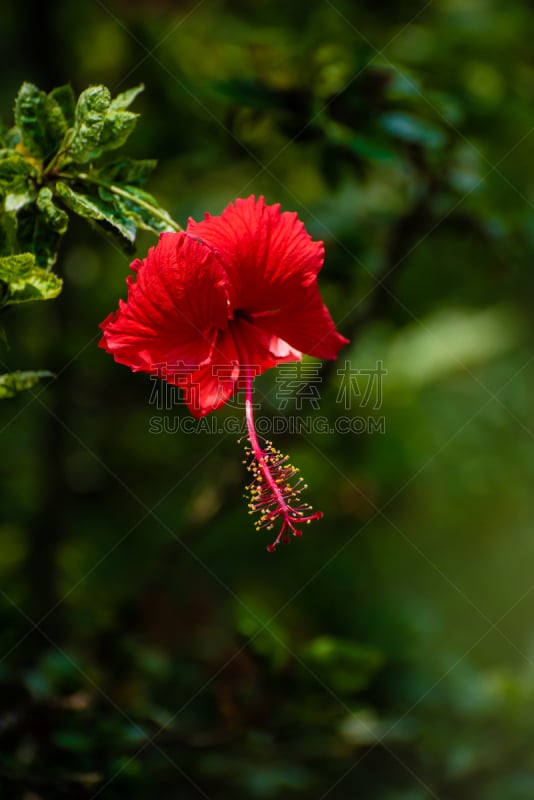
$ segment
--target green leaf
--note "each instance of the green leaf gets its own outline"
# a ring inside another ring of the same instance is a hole
[[[4,399],[14,397],[17,393],[32,388],[41,379],[47,377],[54,377],[52,372],[40,370],[42,371],[17,371],[0,375],[0,399]]]
[[[34,85],[26,82],[22,86],[16,99],[15,106],[15,117],[16,125],[20,132],[22,143],[30,155],[42,161],[46,161],[59,149],[67,129],[67,123],[60,107],[53,97],[48,96]]]
[[[176,224],[172,218],[164,209],[160,207],[156,199],[151,195],[135,186],[118,186],[119,189],[129,195],[127,198],[121,195],[120,204],[126,214],[133,218],[140,228],[156,233],[172,231],[176,231]]]
[[[115,207],[95,196],[90,196],[76,192],[62,182],[57,182],[56,187],[57,192],[67,207],[80,216],[90,220],[103,222],[113,227],[128,241],[133,244],[136,234],[136,225],[134,221]]]
[[[26,158],[21,153],[8,149],[2,149],[0,152],[0,182],[9,182],[17,178],[30,176],[37,177],[39,173],[35,166]]]
[[[118,229],[106,221],[105,220],[90,220],[90,224],[101,234],[112,243],[115,248],[120,248],[125,255],[130,256],[135,253],[135,244],[131,237],[127,238],[118,231]],[[131,222],[132,226],[135,223]]]
[[[22,303],[37,300],[46,300],[54,298],[61,292],[62,282],[58,276],[36,265],[34,255],[30,253],[24,253],[0,258],[0,280],[6,289],[2,302],[3,306]]]
[[[0,196],[3,200],[4,210],[9,213],[17,212],[21,208],[35,199],[35,193],[34,182],[29,178],[38,176],[37,170],[22,154],[3,149],[0,153]]]
[[[139,84],[139,85],[128,90],[118,95],[112,101],[110,107],[113,111],[117,111],[126,110],[140,93],[144,91],[144,84]]]
[[[127,184],[137,186],[144,184],[156,166],[158,161],[154,159],[135,160],[126,158],[107,165],[98,172],[99,178],[108,183]]]
[[[47,95],[57,103],[61,110],[68,126],[72,126],[74,123],[76,104],[76,98],[73,90],[71,84],[66,84],[55,88]]]
[[[110,111],[107,115],[105,119],[99,142],[99,150],[102,151],[116,149],[122,146],[126,141],[135,127],[139,115],[128,111]]]
[[[36,262],[39,267],[50,270],[54,265],[57,259],[60,239],[62,234],[52,228],[48,223],[44,215],[37,209],[35,204],[26,205],[17,212],[16,219],[16,230],[17,252],[29,252],[35,255]]]
[[[138,116],[126,109],[143,88],[142,86],[126,91],[112,101],[108,88],[102,86],[93,86],[83,92],[80,96],[76,107],[74,127],[67,139],[64,163],[71,161],[78,163],[86,163],[97,158],[105,151],[119,148],[123,145],[134,129]]]
[[[39,192],[36,203],[37,207],[44,217],[50,228],[62,234],[67,230],[68,224],[68,216],[66,212],[56,206],[53,200],[53,194],[50,188],[44,186]]]
[[[74,128],[67,148],[69,157],[75,162],[84,163],[90,160],[99,152],[98,147],[105,122],[107,112],[111,102],[110,90],[103,86],[93,86],[85,90],[80,96],[76,105]]]
[[[30,188],[24,180],[20,180],[16,184],[12,186],[10,191],[6,193],[4,200],[4,210],[8,213],[15,213],[35,200],[35,191],[32,186]]]

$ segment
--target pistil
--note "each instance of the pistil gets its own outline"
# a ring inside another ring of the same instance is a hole
[[[294,536],[301,536],[302,532],[298,526],[323,517],[322,511],[312,513],[312,507],[299,497],[308,486],[299,475],[299,470],[289,463],[289,457],[284,455],[273,446],[272,442],[265,440],[262,447],[255,429],[252,398],[253,388],[253,373],[251,367],[245,367],[246,389],[245,405],[249,444],[245,448],[247,458],[244,462],[253,478],[247,488],[249,499],[249,513],[259,515],[255,522],[256,530],[272,530],[277,522],[282,523],[279,532],[273,543],[267,546],[268,552],[273,552],[281,541],[288,544],[291,532]]]

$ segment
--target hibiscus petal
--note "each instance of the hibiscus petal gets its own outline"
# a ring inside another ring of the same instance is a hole
[[[314,281],[323,263],[324,251],[323,242],[314,242],[306,231],[303,224],[293,212],[280,212],[280,204],[266,205],[263,196],[257,200],[252,196],[246,199],[238,199],[227,207],[220,217],[216,217],[206,214],[204,221],[198,223],[190,219],[187,228],[188,232],[214,247],[220,256],[235,292],[234,304],[236,308],[248,314],[275,311],[287,303],[288,298],[298,294]]]
[[[168,377],[169,382],[178,384],[183,390],[184,401],[193,415],[198,418],[203,416],[223,406],[234,393],[238,385],[238,380],[240,373],[239,359],[234,338],[228,330],[219,333],[213,349],[213,355],[209,363],[185,377],[177,376],[176,381]]]
[[[134,370],[152,372],[156,369],[168,380],[167,371],[172,370],[182,375],[197,369],[209,360],[216,338],[218,329],[225,329],[232,312],[230,298],[231,288],[223,268],[211,249],[189,235],[182,233],[163,233],[156,248],[151,248],[145,261],[135,261],[131,266],[137,273],[137,280],[128,279],[128,300],[120,302],[118,311],[107,318],[101,325],[103,336],[100,345],[114,356],[115,360],[129,366]]]
[[[230,324],[229,329],[234,337],[241,364],[252,369],[253,376],[261,374],[267,369],[275,366],[280,363],[300,361],[303,354],[289,345],[284,340],[255,324],[253,320],[238,315]]]
[[[254,324],[266,331],[288,343],[291,347],[314,357],[326,359],[335,359],[340,348],[350,341],[337,332],[333,321],[320,295],[316,281],[277,312],[269,315],[251,316]]]

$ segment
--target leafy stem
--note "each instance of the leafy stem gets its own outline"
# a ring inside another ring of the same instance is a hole
[[[54,271],[61,240],[67,229],[71,215],[86,219],[130,255],[135,251],[136,237],[141,229],[158,235],[164,232],[182,232],[181,228],[151,194],[141,189],[156,163],[153,159],[133,159],[123,156],[116,160],[100,160],[102,156],[122,147],[134,130],[139,115],[127,109],[143,89],[140,84],[113,97],[104,85],[91,85],[77,97],[70,84],[56,87],[47,94],[31,82],[24,82],[17,95],[14,108],[15,126],[2,139],[0,166],[0,312],[14,304],[52,299],[60,293],[63,283]],[[0,399],[30,388],[40,378],[45,376],[44,371],[26,372],[16,371],[0,375]],[[5,331],[0,325],[0,344],[7,344]]]
[[[61,162],[63,158],[68,152],[68,147],[62,146],[61,148],[54,156],[48,164],[43,170],[43,178],[59,174],[56,171],[59,166],[62,166]]]

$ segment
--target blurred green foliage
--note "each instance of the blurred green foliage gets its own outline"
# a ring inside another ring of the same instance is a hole
[[[97,347],[99,323],[124,296],[127,259],[109,241],[74,221],[63,237],[57,268],[64,292],[50,303],[11,305],[1,316],[12,349],[1,346],[2,371],[43,367],[57,378],[2,403],[0,413],[3,458],[0,533],[0,796],[8,798],[324,798],[384,800],[531,800],[534,793],[533,569],[532,322],[534,220],[532,7],[524,0],[444,0],[375,4],[346,0],[193,2],[109,0],[97,3],[6,1],[2,4],[0,109],[10,126],[12,99],[25,80],[46,90],[71,82],[77,93],[92,84],[106,84],[114,96],[133,84],[146,84],[135,106],[142,119],[128,143],[133,158],[160,160],[147,187],[177,221],[219,211],[235,197],[256,193],[299,213],[309,230],[327,245],[321,287],[341,331],[352,340],[338,362],[321,368],[320,411],[289,402],[285,415],[385,420],[385,432],[282,434],[275,440],[307,477],[310,501],[326,513],[301,539],[269,556],[245,511],[240,448],[233,434],[149,433],[154,416],[171,426],[187,412],[179,405],[158,408],[150,380],[118,366]],[[342,403],[345,358],[354,368],[371,369],[380,360],[386,369],[380,408]],[[263,415],[275,415],[275,370],[257,382]],[[136,243],[141,256],[156,239],[143,232]],[[228,408],[217,415],[221,423],[237,412]]]

